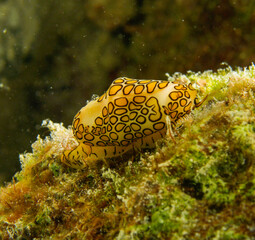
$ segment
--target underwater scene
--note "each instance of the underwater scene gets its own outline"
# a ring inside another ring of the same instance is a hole
[[[255,2],[236,0],[219,1],[177,0],[78,0],[74,1],[34,0],[2,0],[0,7],[0,239],[98,239],[137,240],[142,239],[201,240],[255,240],[255,44]]]

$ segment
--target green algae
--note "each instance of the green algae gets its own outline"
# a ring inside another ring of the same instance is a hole
[[[60,157],[65,148],[72,148],[77,144],[72,135],[71,129],[47,120],[42,125],[50,129],[51,135],[43,139],[39,136],[32,146],[32,152],[20,155],[22,170],[14,176],[13,181],[0,189],[0,239],[7,239],[108,239],[254,239],[255,233],[255,161],[255,68],[253,64],[247,68],[233,70],[229,67],[213,72],[178,74],[169,76],[169,80],[190,80],[197,84],[201,99],[208,94],[206,102],[192,113],[192,117],[187,119],[179,130],[181,137],[175,136],[176,144],[169,139],[162,140],[155,151],[141,153],[136,156],[125,156],[111,162],[110,167],[107,163],[84,170],[75,170],[61,164]]]

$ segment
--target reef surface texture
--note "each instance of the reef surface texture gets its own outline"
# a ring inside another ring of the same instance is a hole
[[[176,74],[169,76],[169,80],[190,81],[198,86],[201,99],[208,94],[207,99],[202,106],[192,112],[192,116],[185,121],[175,137],[176,144],[170,139],[162,139],[155,150],[148,151],[103,162],[87,169],[77,170],[68,167],[61,163],[60,158],[63,151],[77,145],[70,128],[66,129],[63,125],[46,120],[42,124],[51,130],[50,136],[43,139],[39,136],[32,146],[32,151],[20,155],[22,170],[13,176],[13,181],[0,189],[0,239],[142,239],[255,239],[255,72],[254,64],[246,68],[233,70],[229,67],[214,72],[210,71],[199,73]]]

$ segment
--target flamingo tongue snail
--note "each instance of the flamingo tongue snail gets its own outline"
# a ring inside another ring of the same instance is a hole
[[[106,93],[95,100],[91,101],[75,115],[72,126],[73,133],[79,144],[76,148],[64,152],[61,158],[61,161],[73,168],[83,168],[87,166],[90,161],[106,158],[116,157],[132,149],[139,150],[143,148],[148,148],[155,147],[155,142],[166,135],[167,131],[167,125],[174,129],[180,120],[195,108],[201,105],[204,100],[198,103],[197,92],[190,83],[186,85],[175,82],[171,82],[163,80],[139,80],[122,77],[113,81]]]

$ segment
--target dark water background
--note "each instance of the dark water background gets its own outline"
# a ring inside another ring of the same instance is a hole
[[[247,66],[254,60],[255,52],[255,1],[246,0],[156,0],[78,0],[74,1],[66,0],[0,0],[0,184],[11,179],[12,175],[20,169],[18,154],[27,151],[31,151],[31,143],[35,141],[38,134],[44,136],[48,134],[47,130],[40,127],[42,120],[48,118],[55,122],[63,122],[66,126],[71,124],[73,116],[86,102],[94,94],[102,94],[113,80],[121,75],[136,78],[166,79],[165,73],[173,74],[175,72],[214,70],[220,67],[222,62],[226,62],[233,67],[238,66]]]

